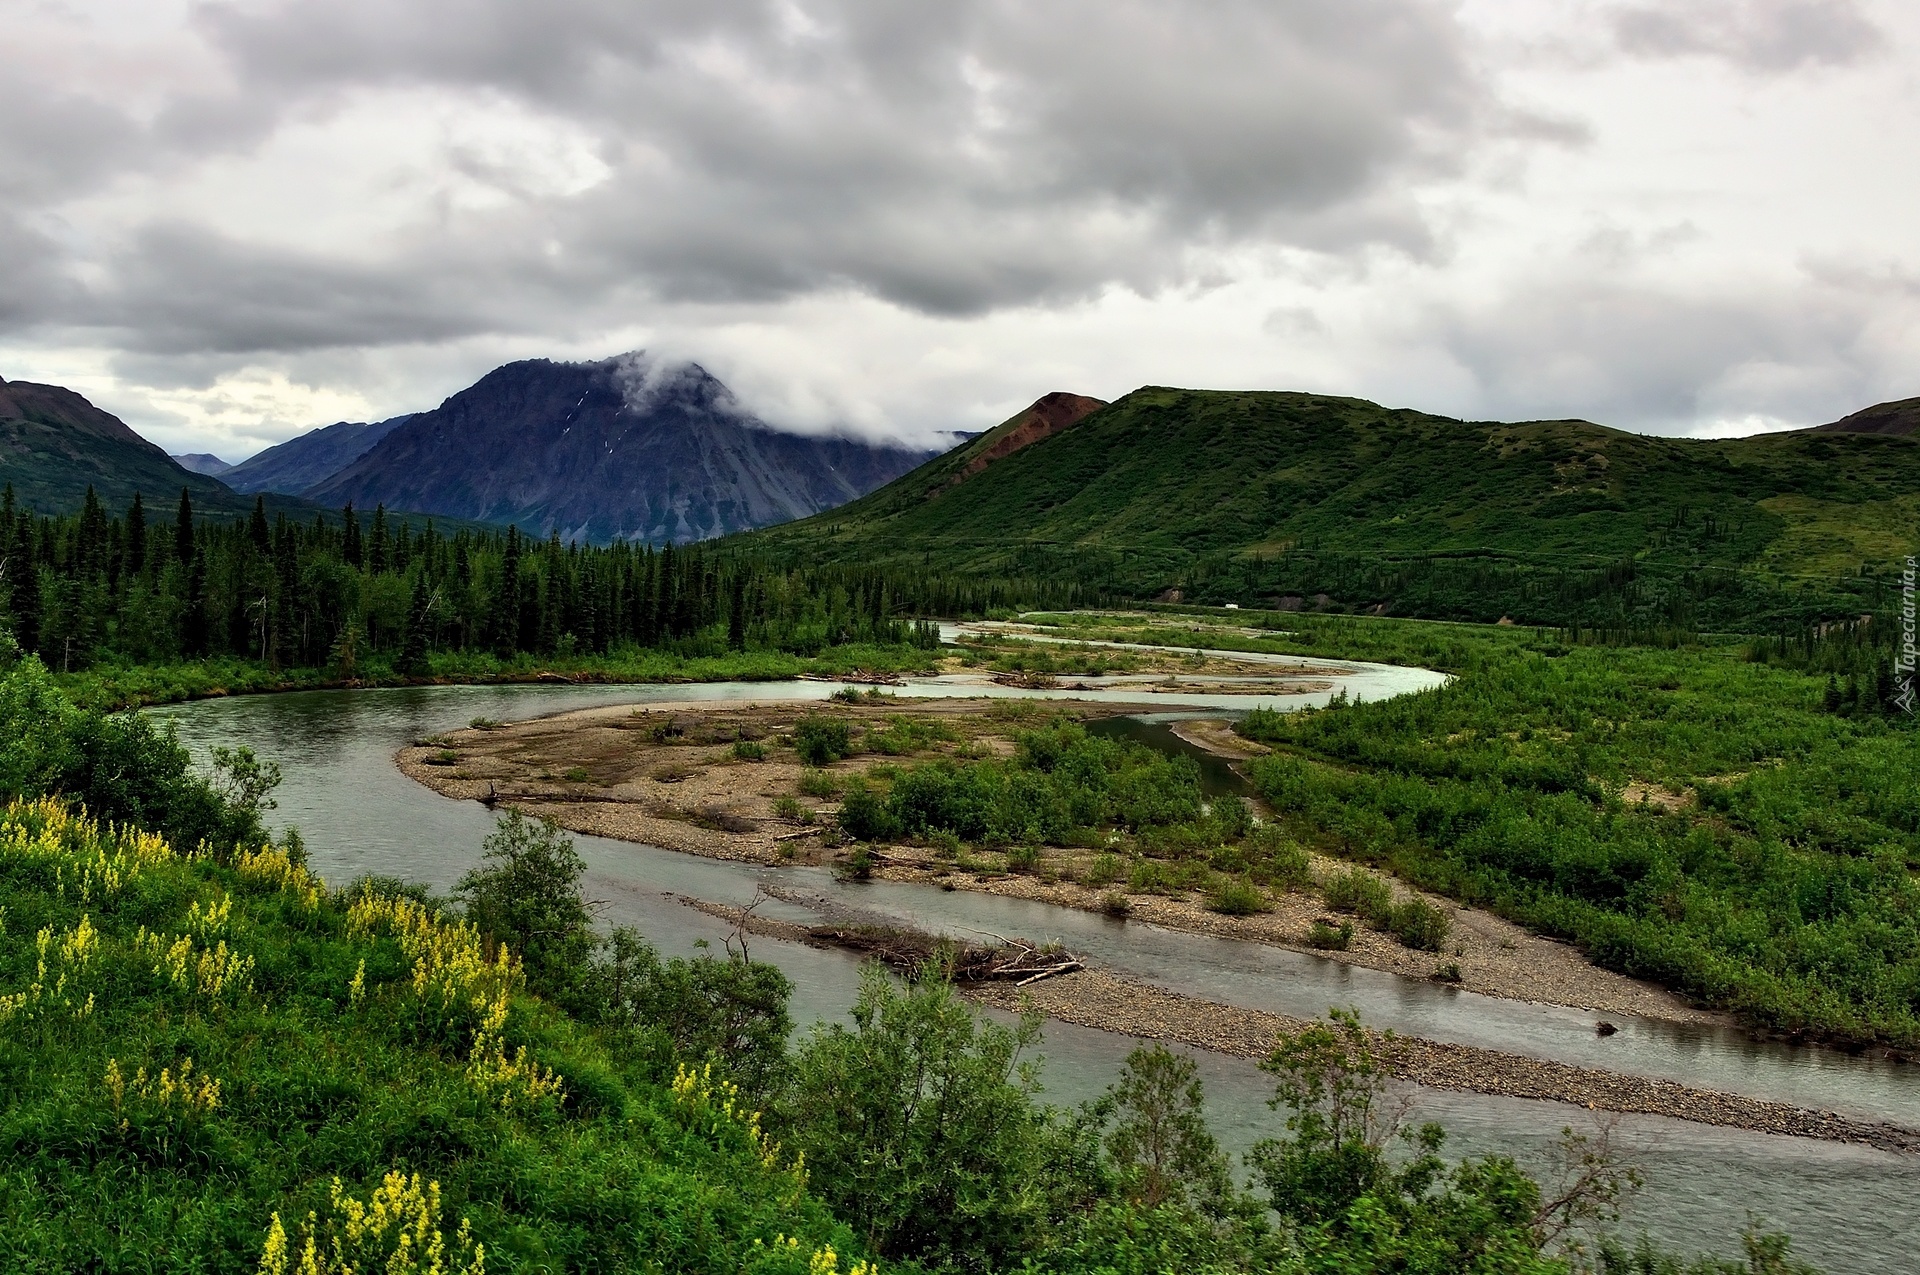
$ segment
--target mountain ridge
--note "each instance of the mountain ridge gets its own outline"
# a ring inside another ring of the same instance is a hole
[[[214,478],[189,471],[120,420],[67,387],[0,379],[0,478],[14,489],[17,502],[46,513],[79,509],[89,485],[103,501],[123,505],[139,490],[149,501],[175,500],[184,487],[198,506],[232,512],[251,505]]]
[[[1866,433],[1897,436],[1910,436],[1920,430],[1920,397],[1878,403],[1830,423],[1813,427],[1809,432],[1832,433]]]
[[[1658,438],[1583,421],[1471,422],[1349,398],[1279,391],[1204,391],[1147,385],[955,482],[954,475],[997,431],[829,514],[754,533],[751,539],[829,561],[912,558],[969,569],[1004,568],[1032,546],[1075,552],[1168,554],[1167,562],[1213,555],[1256,558],[1303,548],[1367,555],[1484,554],[1594,562],[1643,557],[1676,564],[1818,574],[1851,573],[1915,550],[1920,519],[1920,439],[1883,433],[1805,430],[1726,440]]]
[[[220,477],[233,469],[233,465],[210,453],[187,453],[185,454],[171,454],[170,458],[188,471],[210,477]]]
[[[621,538],[685,543],[830,509],[908,471],[934,453],[926,450],[780,432],[741,408],[724,384],[696,364],[667,365],[635,354],[589,363],[524,360],[497,368],[466,389],[400,425],[349,466],[304,493],[324,503],[404,507],[496,522],[512,522],[536,534],[598,542]]]
[[[317,428],[258,452],[220,475],[223,482],[243,493],[270,491],[297,496],[332,477],[365,454],[395,428],[413,418],[413,412],[375,422],[341,422]]]

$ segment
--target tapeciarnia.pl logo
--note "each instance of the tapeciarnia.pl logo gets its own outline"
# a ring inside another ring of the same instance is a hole
[[[1920,697],[1916,693],[1915,677],[1916,665],[1916,557],[1907,556],[1902,577],[1901,646],[1896,656],[1894,666],[1898,687],[1894,702],[1911,715],[1920,709]]]

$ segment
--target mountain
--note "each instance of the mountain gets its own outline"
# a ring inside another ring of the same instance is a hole
[[[210,453],[191,453],[170,456],[176,463],[191,472],[210,477],[220,477],[235,467]]]
[[[71,389],[29,382],[0,380],[0,481],[11,484],[20,504],[46,514],[79,509],[89,484],[110,507],[126,504],[136,490],[143,493],[151,509],[176,498],[183,487],[191,492],[197,508],[236,511],[251,505],[214,478],[189,471],[111,414],[99,409]]]
[[[1920,426],[1920,397],[1874,405],[1836,421],[1813,428],[1811,432],[1834,433],[1865,433],[1902,436],[1912,436]]]
[[[333,476],[367,452],[396,428],[412,418],[412,413],[373,423],[339,423],[310,431],[257,453],[220,475],[223,481],[238,491],[248,493],[267,491],[297,495]]]
[[[1182,562],[1268,559],[1295,547],[1366,557],[1483,555],[1539,563],[1608,563],[1633,558],[1676,566],[1755,567],[1779,573],[1841,575],[1915,551],[1920,534],[1920,438],[1813,429],[1731,440],[1655,439],[1583,421],[1467,422],[1353,399],[1280,392],[1223,392],[1145,387],[1062,426],[1048,426],[1047,398],[983,437],[830,514],[755,533],[753,543],[788,548],[818,560],[913,561],[960,571],[1031,568],[1042,552],[1147,564],[1176,577]]]
[[[519,362],[500,367],[440,405],[401,424],[351,465],[303,493],[324,504],[399,507],[517,525],[536,534],[600,542],[622,537],[657,542],[695,540],[813,514],[846,502],[914,468],[933,453],[842,438],[805,436],[775,431],[743,409],[721,382],[695,364],[669,365],[635,354],[593,363]]]

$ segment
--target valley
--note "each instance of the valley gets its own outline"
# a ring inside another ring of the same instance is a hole
[[[518,1022],[584,1034],[565,1047],[528,1024],[480,1063],[403,1032],[393,1067],[512,1076],[577,1097],[498,1126],[535,1140],[668,1099],[673,1068],[719,1068],[759,1086],[768,1122],[823,1154],[837,1135],[796,1095],[854,1004],[949,1017],[963,1053],[1030,1035],[1054,1063],[1051,1095],[983,1080],[1045,1147],[1146,1067],[1145,1040],[1193,1051],[1222,1145],[1251,1156],[1287,1127],[1266,1105],[1288,1050],[1311,1048],[1451,1128],[1444,1199],[1471,1210],[1489,1172],[1539,1192],[1580,1145],[1608,1183],[1645,1171],[1622,1224],[1668,1250],[1733,1249],[1744,1208],[1795,1234],[1798,1252],[1843,1269],[1894,1269],[1909,1238],[1883,1203],[1905,1190],[1920,1123],[1908,1060],[1920,1044],[1914,729],[1901,710],[1894,583],[1913,491],[1905,434],[1826,431],[1714,452],[1568,422],[1482,427],[1325,398],[1142,391],[1111,403],[1058,394],[860,499],[836,488],[813,519],[676,544],[726,527],[688,505],[634,539],[586,521],[523,500],[506,515],[546,531],[393,513],[429,492],[317,512],[299,495],[156,511],[83,492],[76,515],[5,506],[5,717],[18,737],[0,773],[10,798],[62,797],[192,842],[207,811],[276,811],[271,845],[179,871],[222,874],[269,852],[322,872],[321,910],[402,898],[507,950]],[[522,379],[561,396],[617,366],[538,364],[381,432],[340,474],[447,473],[420,431],[498,413]],[[71,917],[33,864],[0,848],[0,916]],[[943,943],[1028,956],[1048,976],[1025,985],[939,974]],[[0,1049],[0,1067],[92,1058],[112,1040],[81,1024]],[[559,928],[462,891],[488,862],[545,874],[526,888]],[[189,765],[160,741],[120,758],[114,732],[174,722],[206,779],[123,779]],[[1063,1204],[1021,1235],[1051,1253],[1091,1215]],[[1503,1231],[1545,1272],[1578,1269],[1518,1216]],[[385,1008],[408,1004],[400,955],[366,953]],[[118,1006],[129,1039],[154,1040],[169,1011],[139,997]],[[660,411],[711,416],[722,392],[691,375]],[[1187,1220],[1192,1244],[1254,1245],[1257,1226]],[[852,1170],[819,1182],[824,1219],[856,1207]],[[133,913],[114,903],[111,960],[138,964]],[[220,1126],[260,1148],[272,1121],[256,1112]],[[192,1173],[152,1180],[169,1200],[205,1199]],[[253,912],[231,942],[256,947],[281,922]],[[663,1174],[695,1172],[663,1143],[641,1139]],[[1425,1203],[1390,1205],[1421,1244]],[[1232,474],[1210,449],[1229,436],[1247,444]],[[195,1046],[249,1075],[242,1045]],[[619,425],[633,404],[601,385],[603,416]],[[1061,1173],[1008,1152],[995,1172]],[[892,1030],[859,1008],[852,1040]],[[341,1130],[360,1116],[317,1113],[306,1127]],[[1624,1242],[1597,1219],[1590,1238],[1606,1252]],[[805,514],[806,497],[746,520]],[[335,426],[342,456],[367,434]]]
[[[1094,1080],[1056,1072],[1054,1067],[1086,1068],[1095,1039],[1070,1034],[1076,1021],[1119,1030],[1122,1042],[1141,1030],[1194,1047],[1244,1055],[1262,1030],[1311,1017],[1327,1004],[1358,1003],[1367,1019],[1424,1039],[1451,1041],[1452,1072],[1428,1070],[1427,1084],[1496,1088],[1472,1063],[1475,1048],[1511,1057],[1517,1041],[1552,1062],[1513,1071],[1500,1086],[1568,1085],[1601,1047],[1620,1045],[1611,1058],[1634,1058],[1628,1074],[1679,1075],[1693,1086],[1753,1093],[1760,1107],[1721,1106],[1719,1118],[1765,1126],[1785,1108],[1839,1104],[1862,1129],[1909,1112],[1897,1073],[1835,1054],[1829,1061],[1786,1046],[1766,1068],[1741,1033],[1707,1027],[1668,1027],[1613,1011],[1619,1034],[1597,1039],[1591,1013],[1526,1007],[1477,1027],[1464,1007],[1510,1003],[1465,995],[1415,978],[1408,985],[1431,988],[1431,1005],[1413,1022],[1402,1017],[1412,1006],[1388,974],[1207,934],[1184,938],[1149,910],[1162,896],[1140,896],[1143,911],[1119,924],[1095,912],[1059,909],[1033,899],[886,879],[840,882],[820,869],[785,860],[777,867],[678,853],[587,835],[577,839],[592,863],[588,889],[611,906],[610,920],[632,919],[660,940],[685,943],[702,934],[718,945],[732,923],[689,908],[684,900],[704,899],[791,923],[901,924],[976,937],[978,931],[1060,941],[1112,970],[1080,992],[1067,980],[1037,985],[1035,994],[1057,1020],[1046,1045],[1055,1095],[1070,1098]],[[697,712],[722,722],[750,721],[774,686],[657,687],[653,688],[447,688],[367,692],[347,720],[382,727],[372,739],[339,734],[337,699],[322,695],[219,701],[172,710],[199,741],[278,740],[271,750],[304,779],[283,797],[286,817],[309,829],[316,855],[337,875],[395,869],[430,880],[452,880],[488,815],[472,800],[419,805],[424,792],[395,769],[391,753],[424,736],[483,738],[506,748],[514,735],[554,738],[567,721],[631,722],[636,708],[691,725]],[[1650,1116],[1618,1116],[1652,1185],[1632,1215],[1647,1226],[1697,1185],[1718,1184],[1764,1161],[1768,1189],[1744,1177],[1738,1190],[1800,1236],[1810,1255],[1846,1251],[1863,1258],[1879,1226],[1844,1210],[1826,1221],[1801,1212],[1778,1189],[1800,1179],[1782,1160],[1754,1161],[1760,1146],[1715,1147],[1714,1168],[1690,1160],[1684,1146],[1716,1146],[1709,1139],[1631,1125]],[[754,941],[753,954],[795,970],[801,1012],[837,1015],[850,958],[767,937]],[[1570,1119],[1538,1104],[1490,1096],[1480,1100],[1505,1113],[1477,1135],[1483,1115],[1454,1110],[1448,1120],[1471,1140],[1491,1133],[1507,1145],[1525,1145]],[[1253,1118],[1257,1098],[1208,1063],[1219,1119],[1230,1130]],[[832,711],[831,683],[789,683],[778,687],[789,719],[805,715],[801,703]],[[1233,957],[1221,943],[1290,956],[1299,966]],[[1387,983],[1304,977],[1309,966],[1352,971]],[[1650,1109],[1685,1112],[1687,1087],[1645,1090],[1670,1095]],[[1188,1010],[1176,1012],[1163,989],[1190,977]],[[1115,998],[1104,977],[1147,979],[1140,992]],[[475,715],[529,724],[476,731],[464,724]],[[1712,1242],[1708,1232],[1659,1230],[1675,1244]],[[1615,1088],[1615,1104],[1646,1111],[1652,1100]],[[1862,1200],[1876,1198],[1857,1166],[1847,1170]],[[343,784],[362,795],[351,812],[333,799]],[[1897,1191],[1904,1156],[1880,1162]],[[726,751],[720,745],[668,744],[681,752]],[[1096,1052],[1098,1077],[1118,1054]],[[620,738],[652,742],[652,731],[628,731]],[[1803,1142],[1776,1138],[1782,1155]],[[1277,1004],[1296,1017],[1271,1017]],[[737,769],[780,764],[740,762]]]

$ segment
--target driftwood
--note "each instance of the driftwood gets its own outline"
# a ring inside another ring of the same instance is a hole
[[[1010,981],[1019,987],[1084,968],[1081,959],[1059,948],[1037,948],[1017,940],[1008,940],[1001,946],[983,946],[938,940],[924,933],[887,927],[817,925],[808,928],[809,941],[865,954],[891,967],[908,973],[932,968],[952,982]]]
[[[897,673],[857,670],[841,675],[827,675],[804,673],[798,675],[799,680],[887,686],[905,685],[905,679]]]
[[[995,684],[1012,687],[1028,689],[1053,689],[1059,685],[1058,678],[1053,674],[1041,671],[1023,671],[1021,672],[996,674],[992,679]]]

